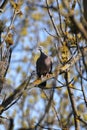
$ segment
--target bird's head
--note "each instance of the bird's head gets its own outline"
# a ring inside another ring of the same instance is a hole
[[[43,46],[39,46],[38,49],[39,50],[41,55],[47,55],[47,53]]]
[[[39,46],[38,49],[41,53],[45,51],[44,50],[43,46]]]

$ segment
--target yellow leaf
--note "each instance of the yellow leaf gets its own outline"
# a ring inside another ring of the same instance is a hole
[[[33,15],[32,13],[32,18],[35,20],[41,20],[42,16],[42,14],[40,13],[34,13]]]
[[[21,66],[18,66],[16,70],[18,74],[22,69]]]
[[[39,57],[40,53],[39,55],[37,54],[38,55],[34,55],[34,61],[36,61]]]
[[[13,37],[12,33],[9,33],[5,40],[6,44],[11,45],[13,45]]]
[[[34,99],[32,98],[30,98],[29,100],[29,104],[30,102],[31,104],[34,103]]]
[[[68,61],[69,57],[69,51],[68,47],[64,44],[61,48],[61,60],[63,63]]]
[[[22,36],[26,36],[27,34],[27,28],[22,28],[21,33]]]
[[[86,112],[83,116],[84,120],[87,121],[87,115]]]
[[[16,3],[12,0],[10,0],[11,7],[12,6],[15,10],[16,6]]]
[[[10,0],[10,3],[13,8],[14,8],[15,12],[21,16],[22,15],[22,11],[21,13],[20,8],[22,3],[20,1],[18,2],[17,3],[12,0]]]
[[[27,128],[27,122],[25,120],[22,125],[23,125],[23,128]]]
[[[46,99],[46,96],[42,91],[41,96],[43,99]]]

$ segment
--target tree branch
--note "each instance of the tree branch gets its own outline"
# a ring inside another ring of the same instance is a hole
[[[78,55],[72,58],[68,63],[63,66],[59,66],[55,69],[54,73],[49,75],[49,77],[45,76],[44,75],[43,79],[36,79],[34,82],[30,83],[31,77],[32,79],[32,73],[31,76],[26,79],[22,84],[17,87],[14,91],[8,98],[4,100],[0,106],[0,114],[2,114],[11,103],[17,99],[19,99],[17,98],[21,96],[19,95],[22,95],[25,91],[26,93],[27,89],[31,90],[32,88],[37,87],[37,86],[45,81],[46,81],[55,77],[59,74],[61,74],[61,72],[65,72],[65,71],[70,69],[70,67],[72,67],[81,57],[81,53],[78,53]],[[86,54],[87,52],[87,48],[84,48],[84,54]]]
[[[0,11],[3,12],[3,10],[8,2],[10,0],[4,0],[1,6],[0,7]]]
[[[72,108],[74,117],[75,126],[75,130],[80,130],[80,125],[78,120],[77,117],[78,114],[75,101],[73,94],[73,92],[70,88],[68,82],[68,72],[66,72],[65,75],[66,84],[69,96]]]

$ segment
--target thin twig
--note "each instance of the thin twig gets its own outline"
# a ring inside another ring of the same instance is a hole
[[[47,0],[46,0],[47,10],[50,18],[53,26],[55,30],[57,36],[60,37],[58,33],[58,30],[54,22],[51,12],[50,12]]]
[[[3,12],[3,10],[8,2],[10,0],[4,0],[1,6],[0,7],[0,11]]]
[[[59,121],[60,125],[61,123],[61,122],[59,118],[59,116],[55,108],[55,105],[53,101],[51,101],[52,105],[53,108],[58,121]],[[50,100],[46,93],[45,92],[44,90],[43,92],[45,95],[48,101]]]
[[[60,39],[56,36],[48,32],[46,28],[43,29],[51,36],[54,37],[54,38],[59,40]]]
[[[64,35],[63,29],[62,28],[62,24],[60,11],[59,4],[58,0],[56,0],[57,4],[57,9],[59,17],[60,25],[59,23],[60,27],[61,31],[62,31],[62,35]]]
[[[1,42],[4,43],[7,37],[12,25],[13,25],[16,15],[15,11],[14,10],[13,17],[10,24],[8,28],[5,36],[3,41]],[[0,48],[2,47],[1,45]]]

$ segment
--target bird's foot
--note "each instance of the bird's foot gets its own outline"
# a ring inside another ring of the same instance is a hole
[[[46,75],[47,79],[50,75],[48,72]]]
[[[44,77],[45,76],[41,75],[41,80],[44,80]]]

